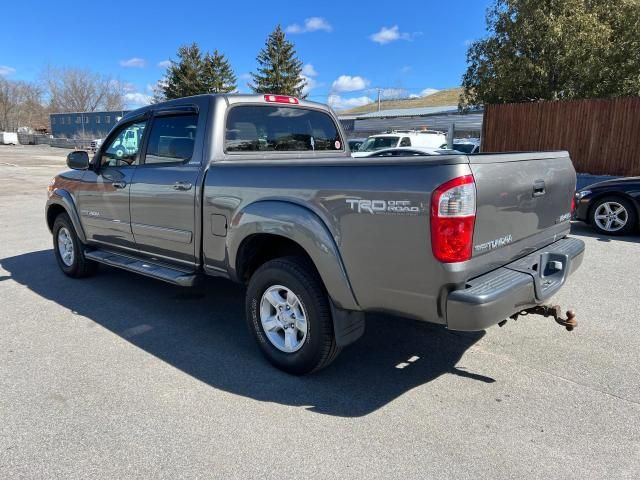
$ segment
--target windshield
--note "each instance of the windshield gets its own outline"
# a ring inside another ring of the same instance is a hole
[[[359,151],[363,151],[368,152],[375,151],[386,148],[392,148],[397,146],[398,141],[398,137],[394,136],[386,136],[384,137],[369,137],[360,147]]]
[[[476,146],[475,144],[471,143],[453,143],[453,148],[458,151],[469,154],[469,153],[473,153],[472,152]]]

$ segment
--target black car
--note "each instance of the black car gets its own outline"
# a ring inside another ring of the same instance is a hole
[[[611,235],[621,235],[628,234],[637,229],[640,210],[640,177],[627,177],[595,183],[581,189],[576,194],[575,218],[590,224],[601,233]]]

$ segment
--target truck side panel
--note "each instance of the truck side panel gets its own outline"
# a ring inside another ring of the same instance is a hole
[[[324,222],[338,249],[359,307],[365,310],[390,312],[438,323],[445,322],[438,299],[451,282],[463,282],[462,274],[452,272],[433,258],[430,242],[429,218],[431,190],[452,178],[471,173],[465,157],[458,157],[449,162],[445,159],[417,162],[393,162],[369,161],[366,165],[361,161],[345,159],[338,163],[299,163],[282,161],[244,162],[239,161],[214,163],[209,168],[204,187],[204,250],[206,267],[214,271],[225,271],[227,261],[233,260],[239,241],[235,232],[245,221],[244,214],[254,202],[275,201],[303,205]],[[210,233],[219,228],[221,216],[225,219],[228,231],[226,237]],[[297,232],[300,226],[290,221],[291,238],[316,233]]]

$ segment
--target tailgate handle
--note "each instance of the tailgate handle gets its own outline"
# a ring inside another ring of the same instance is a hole
[[[533,191],[533,197],[537,197],[542,196],[546,193],[545,183],[544,180],[537,180],[534,182]]]

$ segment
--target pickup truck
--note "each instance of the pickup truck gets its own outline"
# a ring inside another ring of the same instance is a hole
[[[71,169],[56,176],[49,185],[45,219],[53,237],[54,255],[61,270],[71,278],[87,277],[101,263],[186,287],[207,275],[223,277],[246,285],[246,321],[264,356],[277,367],[293,374],[306,374],[328,365],[343,348],[363,335],[366,313],[375,312],[441,324],[452,330],[480,330],[525,313],[551,314],[568,329],[576,324],[544,304],[582,263],[584,243],[568,236],[576,181],[574,168],[567,152],[351,158],[343,130],[330,109],[324,105],[282,95],[202,95],[151,105],[129,113],[114,127],[91,160],[85,151],[70,152],[66,162]],[[140,139],[133,148],[119,149],[131,131]]]

